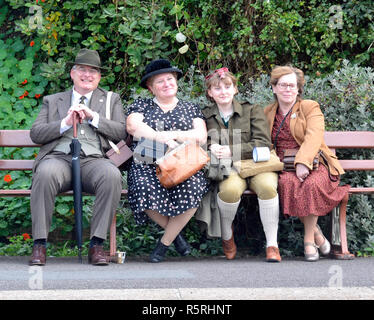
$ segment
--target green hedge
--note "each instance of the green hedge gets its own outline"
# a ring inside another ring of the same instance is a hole
[[[183,71],[193,64],[201,74],[224,64],[238,76],[244,85],[249,79],[268,72],[275,64],[292,62],[310,74],[327,74],[341,67],[344,58],[364,66],[374,65],[374,27],[373,20],[374,7],[371,0],[333,1],[320,0],[300,1],[287,0],[283,1],[269,0],[246,1],[201,0],[125,0],[104,1],[94,0],[68,1],[49,0],[45,1],[13,0],[1,0],[3,8],[7,3],[9,7],[7,18],[12,15],[16,18],[16,30],[41,47],[39,61],[43,63],[43,74],[49,81],[49,89],[55,91],[70,84],[65,68],[65,61],[71,61],[81,46],[99,50],[105,63],[111,70],[103,80],[104,84],[128,97],[130,88],[137,87],[146,63],[161,56],[171,58]],[[176,40],[177,33],[182,33],[187,38],[182,43]],[[180,49],[188,45],[188,51],[180,53]]]
[[[125,106],[137,97],[148,95],[138,84],[145,64],[154,58],[167,57],[186,73],[179,83],[179,97],[199,103],[202,107],[206,102],[203,84],[204,75],[211,70],[222,65],[228,66],[240,79],[240,98],[264,106],[272,99],[267,73],[274,65],[291,62],[305,70],[307,77],[305,97],[319,101],[326,118],[326,129],[331,130],[373,130],[374,87],[373,82],[373,69],[367,67],[373,64],[374,41],[372,17],[373,7],[372,1],[234,1],[213,0],[109,1],[90,0],[76,1],[39,0],[33,2],[18,0],[0,0],[0,129],[29,128],[37,115],[43,96],[72,86],[65,62],[73,60],[78,50],[83,47],[99,50],[105,65],[112,70],[103,76],[102,86],[121,93]],[[0,254],[27,252],[20,244],[22,233],[30,233],[31,225],[28,198],[0,198]],[[374,237],[373,196],[352,196],[348,208],[348,231],[349,247],[356,253],[363,254],[372,252]],[[125,200],[117,223],[119,248],[131,254],[148,254],[161,232],[155,225],[136,226]],[[236,220],[238,244],[251,254],[263,253],[264,239],[255,198],[244,199]],[[302,254],[302,227],[296,219],[285,219],[281,217],[279,239],[282,255]],[[73,219],[71,198],[58,197],[50,235],[55,239],[70,239]],[[186,229],[187,238],[193,245],[195,255],[222,253],[219,240],[207,240],[199,231],[198,226],[193,219]],[[0,188],[29,188],[31,180],[31,173],[1,172]],[[344,175],[343,184],[373,186],[372,172]],[[33,159],[37,151],[12,148],[0,149],[0,158]],[[86,196],[84,227],[88,228],[93,199]],[[60,254],[74,254],[66,243]],[[347,151],[344,156],[361,158],[362,152],[357,154]],[[176,40],[177,32],[187,37],[182,43]],[[11,249],[7,244],[10,237],[14,247],[23,249]],[[187,45],[188,49],[184,54],[178,50]],[[322,226],[326,229],[327,219],[322,219]],[[373,157],[372,153],[365,151],[365,157]]]

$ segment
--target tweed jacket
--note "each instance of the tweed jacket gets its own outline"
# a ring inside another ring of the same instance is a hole
[[[252,159],[252,152],[254,147],[271,147],[270,131],[262,107],[257,106],[246,103],[240,103],[234,99],[233,104],[234,112],[228,123],[228,128],[225,127],[216,104],[205,107],[202,111],[205,117],[208,131],[208,147],[212,144],[217,143],[223,145],[229,145],[235,161],[243,159]],[[236,151],[239,150],[240,154],[236,157]]]
[[[308,167],[311,171],[313,167],[313,159],[320,149],[326,157],[331,174],[337,175],[345,173],[337,158],[325,143],[324,138],[325,127],[324,126],[324,117],[322,112],[318,103],[312,100],[300,100],[295,103],[292,109],[290,119],[290,130],[292,135],[300,147],[300,148],[295,158],[295,163],[301,163]],[[267,106],[264,111],[272,131],[275,116],[278,108],[278,103],[276,102]]]
[[[58,93],[44,97],[42,106],[40,111],[30,130],[30,136],[33,142],[42,145],[34,164],[34,171],[39,162],[43,158],[54,149],[62,135],[60,133],[61,120],[66,117],[68,109],[70,108],[72,95],[72,89],[64,92]],[[126,139],[127,134],[125,128],[125,116],[122,103],[119,94],[113,93],[111,100],[111,120],[106,119],[106,103],[107,91],[98,87],[93,92],[90,102],[90,108],[94,111],[98,112],[99,116],[99,123],[98,128],[93,128],[98,134],[100,141],[101,149],[104,155],[110,148],[108,139],[116,143],[123,139]]]

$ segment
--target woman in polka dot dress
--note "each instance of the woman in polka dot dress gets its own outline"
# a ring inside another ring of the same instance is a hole
[[[148,88],[153,95],[154,99],[138,99],[128,107],[126,129],[134,137],[133,150],[139,144],[139,140],[144,138],[172,148],[176,147],[179,143],[189,140],[204,144],[207,138],[207,132],[204,118],[198,105],[178,100],[176,96],[178,87],[177,80],[183,75],[180,70],[171,66],[169,60],[161,59],[152,61],[146,68],[140,84],[143,88]],[[163,188],[156,175],[156,168],[153,163],[145,161],[133,161],[128,174],[129,202],[137,224],[143,224],[150,218],[165,230],[164,234],[158,242],[150,257],[150,262],[159,262],[163,260],[169,246],[174,243],[176,250],[182,255],[190,254],[190,246],[180,233],[196,211],[204,194],[208,191],[208,182],[200,171],[182,183],[170,189]]]

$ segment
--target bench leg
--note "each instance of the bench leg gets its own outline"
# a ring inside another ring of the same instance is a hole
[[[107,262],[113,262],[117,263],[118,261],[116,254],[116,213],[115,213],[112,220],[110,228],[110,241],[109,239],[110,244],[109,253],[108,251],[104,252],[106,253],[106,258]]]
[[[330,222],[330,226],[331,230],[330,235],[331,249],[330,256],[335,259],[350,260],[354,259],[354,255],[349,252],[347,243],[346,222],[346,211],[349,195],[347,194],[343,199],[338,207],[334,208],[331,213]]]
[[[115,257],[116,255],[116,214],[114,214],[112,222],[110,228],[110,251],[109,253],[110,257]]]

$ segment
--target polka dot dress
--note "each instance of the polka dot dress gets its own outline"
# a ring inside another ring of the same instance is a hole
[[[153,210],[163,215],[172,217],[181,214],[189,209],[198,207],[203,196],[208,190],[208,182],[202,171],[200,171],[182,183],[172,188],[168,189],[164,188],[160,183],[156,175],[156,167],[151,164],[139,163],[133,162],[128,173],[128,187],[129,191],[128,198],[132,210],[137,224],[142,224],[146,222],[148,218],[144,210]],[[204,119],[200,109],[197,105],[183,101],[179,101],[176,107],[172,110],[166,113],[151,99],[138,99],[128,108],[127,115],[137,112],[144,115],[143,121],[157,131],[184,130],[182,131],[193,129],[193,119],[198,118]],[[133,151],[138,143],[134,141],[132,147]]]

